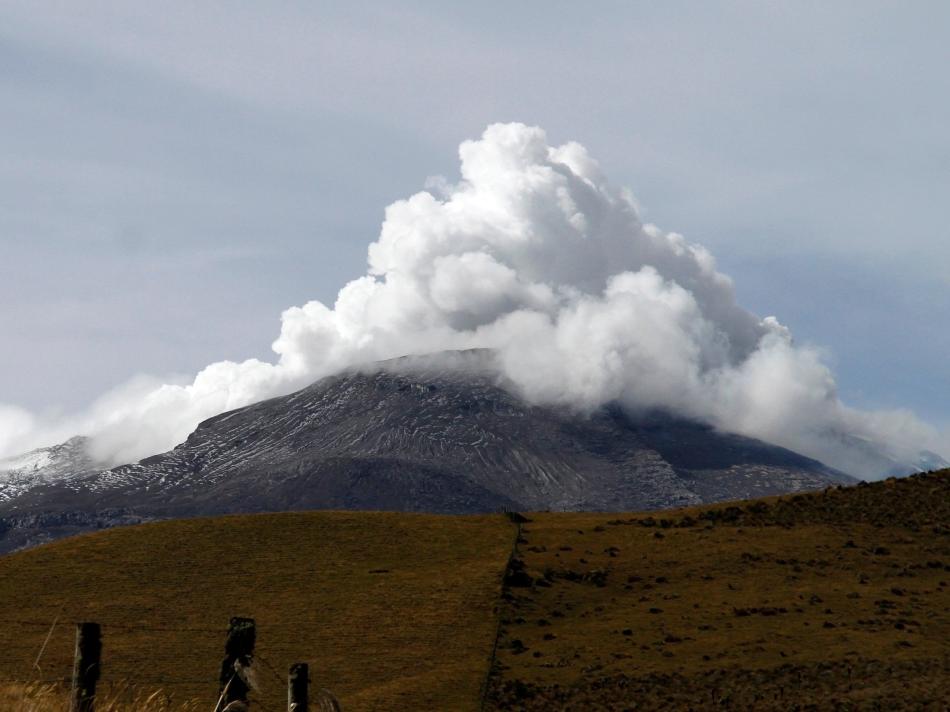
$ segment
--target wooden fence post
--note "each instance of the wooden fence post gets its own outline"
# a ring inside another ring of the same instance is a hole
[[[214,712],[220,712],[230,703],[236,701],[247,703],[249,690],[248,680],[243,671],[251,666],[256,638],[255,620],[250,618],[232,617],[229,625],[225,647],[225,656],[222,661],[219,679],[219,698]]]
[[[309,669],[307,663],[297,663],[292,665],[289,670],[288,681],[288,712],[309,712]]]
[[[101,666],[101,626],[97,623],[91,622],[77,623],[77,630],[72,685],[71,704],[70,708],[71,712],[94,712],[96,685],[100,676]]]

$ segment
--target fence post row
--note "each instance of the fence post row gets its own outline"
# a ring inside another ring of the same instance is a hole
[[[233,701],[248,703],[249,683],[245,672],[251,665],[256,639],[255,620],[250,618],[233,617],[230,621],[219,679],[219,697],[214,712],[221,712]],[[101,627],[97,622],[77,623],[76,642],[72,683],[70,712],[94,712],[96,688],[101,672]],[[295,663],[289,667],[288,682],[288,712],[309,712],[309,666],[305,663]],[[336,712],[342,710],[338,700],[327,690],[321,689],[317,696],[317,705],[322,710]]]
[[[222,661],[219,679],[219,698],[214,712],[220,712],[231,702],[238,701],[247,703],[250,686],[245,672],[251,665],[256,638],[255,620],[250,618],[231,617],[225,647],[225,656]]]
[[[84,622],[77,625],[76,643],[73,668],[71,703],[70,708],[71,712],[94,712],[96,687],[101,671],[101,628],[98,623]]]

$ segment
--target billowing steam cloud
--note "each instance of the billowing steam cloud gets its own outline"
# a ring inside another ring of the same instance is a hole
[[[906,458],[935,443],[938,433],[907,412],[859,412],[841,404],[832,375],[816,351],[794,345],[789,331],[773,318],[760,319],[736,305],[731,279],[717,271],[713,257],[703,248],[641,222],[632,195],[608,185],[597,164],[579,143],[550,147],[542,130],[518,124],[491,125],[479,140],[461,144],[461,182],[430,181],[430,189],[388,207],[379,239],[369,246],[369,273],[345,285],[332,308],[316,301],[284,311],[274,364],[254,360],[211,364],[184,386],[134,382],[102,398],[84,416],[59,424],[55,437],[93,432],[95,453],[114,462],[129,461],[167,449],[184,439],[201,419],[289,390],[353,364],[409,354],[477,347],[495,348],[500,370],[530,400],[588,410],[613,400],[633,409],[665,408],[706,421],[721,428],[778,443],[862,475],[868,443],[887,443],[894,455]],[[14,409],[0,409],[0,454],[21,448],[38,434],[54,435]]]

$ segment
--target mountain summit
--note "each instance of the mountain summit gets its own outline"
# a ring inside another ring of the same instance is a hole
[[[629,414],[613,405],[584,416],[565,409],[529,404],[500,383],[483,352],[461,352],[427,357],[412,357],[374,364],[326,378],[300,391],[216,416],[201,423],[185,442],[169,452],[109,470],[42,481],[0,504],[0,549],[10,549],[75,531],[144,519],[241,512],[314,509],[365,509],[459,513],[495,511],[505,508],[529,510],[645,510],[814,489],[854,480],[820,463],[787,450],[663,413]]]

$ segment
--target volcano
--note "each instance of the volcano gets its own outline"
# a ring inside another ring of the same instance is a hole
[[[0,503],[0,549],[9,550],[89,529],[145,520],[242,512],[324,509],[387,510],[462,514],[503,510],[638,511],[811,490],[855,481],[851,477],[792,451],[662,412],[631,413],[614,404],[589,413],[527,403],[489,367],[490,353],[475,351],[379,362],[324,378],[302,390],[209,418],[174,450],[109,470],[42,477]]]

